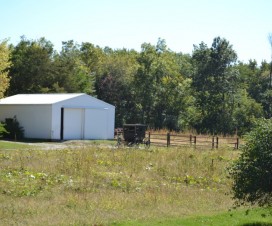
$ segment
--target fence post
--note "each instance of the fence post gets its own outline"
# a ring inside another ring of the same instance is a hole
[[[239,147],[239,138],[237,138],[236,147],[237,150]]]
[[[218,150],[219,143],[219,139],[220,138],[216,137],[216,147]]]
[[[171,146],[170,145],[170,133],[168,131],[167,136],[167,147]]]
[[[150,140],[151,134],[149,130],[148,136],[148,140],[149,144],[151,143]]]
[[[212,149],[214,149],[214,135],[212,138]]]
[[[194,136],[194,144],[196,147],[196,136]]]
[[[190,138],[189,136],[190,142],[190,146],[192,143],[192,135],[190,133]]]
[[[167,147],[171,146],[170,145],[170,133],[168,131],[167,136]]]

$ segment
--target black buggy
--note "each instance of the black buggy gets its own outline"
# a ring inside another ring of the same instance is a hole
[[[145,145],[145,147],[149,147],[150,145],[150,141],[149,137],[146,137],[146,125],[140,124],[124,124],[123,127],[122,132],[119,132],[117,135],[117,145],[119,146],[123,144],[129,146],[138,146],[141,144]]]

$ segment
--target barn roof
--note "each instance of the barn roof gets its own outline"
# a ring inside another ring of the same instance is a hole
[[[66,93],[64,94],[19,94],[12,96],[6,98],[0,99],[0,105],[3,104],[53,104],[62,101],[77,97],[83,95],[87,95],[83,93]]]

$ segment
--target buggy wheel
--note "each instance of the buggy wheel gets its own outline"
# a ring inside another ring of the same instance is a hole
[[[150,140],[148,138],[144,138],[143,142],[145,146],[145,148],[149,148],[150,146]]]
[[[122,145],[122,140],[120,136],[118,136],[117,139],[117,145],[116,143],[117,148],[120,148]]]

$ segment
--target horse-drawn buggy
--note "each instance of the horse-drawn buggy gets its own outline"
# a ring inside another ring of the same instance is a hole
[[[146,137],[146,125],[140,124],[124,124],[122,130],[118,131],[117,134],[117,145],[119,146],[123,144],[123,145],[130,146],[138,146],[142,143],[145,147],[149,147],[150,145],[150,138],[148,137]]]

